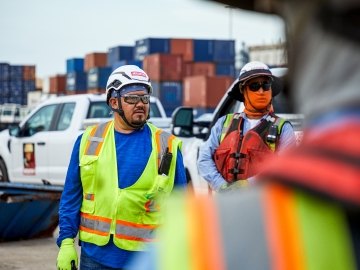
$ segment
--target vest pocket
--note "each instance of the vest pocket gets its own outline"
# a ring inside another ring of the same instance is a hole
[[[95,174],[96,172],[96,161],[98,160],[98,156],[88,155],[83,155],[81,158],[79,163],[80,169],[81,180],[84,194],[83,195],[83,200],[81,208],[81,211],[85,213],[93,213],[95,208],[95,201],[96,197],[94,191],[96,184]]]
[[[214,158],[215,164],[219,172],[222,173],[226,166],[226,160],[230,154],[231,148],[227,148],[225,149],[217,149],[214,153]]]

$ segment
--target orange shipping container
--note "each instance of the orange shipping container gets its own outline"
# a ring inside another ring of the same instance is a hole
[[[184,76],[196,76],[200,75],[209,76],[215,76],[216,74],[216,68],[215,63],[211,62],[193,62],[191,63],[185,63],[184,65],[185,67]]]
[[[50,77],[49,92],[49,93],[54,94],[65,94],[66,92],[66,75],[55,75],[57,76]]]
[[[96,53],[91,53],[86,55],[84,61],[84,70],[87,71],[95,67],[106,67],[107,65],[107,53],[103,53],[95,52]]]
[[[143,67],[144,71],[149,75],[150,80],[159,82],[164,81],[182,81],[183,77],[183,63],[181,55],[163,54],[152,54],[145,57],[143,61]]]
[[[36,69],[34,65],[30,66],[23,66],[23,80],[35,80],[36,78],[36,73],[35,71]]]
[[[193,40],[191,39],[171,39],[170,42],[170,53],[173,54],[181,55],[183,57],[183,61],[186,62],[193,61]]]
[[[233,81],[234,79],[229,76],[192,76],[190,77],[185,77],[183,84],[183,105],[186,106],[196,107],[203,108],[215,108]]]

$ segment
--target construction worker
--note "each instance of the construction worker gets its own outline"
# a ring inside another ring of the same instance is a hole
[[[114,70],[109,77],[106,88],[107,102],[114,113],[114,119],[86,129],[84,133],[78,137],[73,150],[59,209],[59,224],[60,230],[57,242],[60,248],[57,260],[57,268],[62,270],[67,269],[75,269],[78,265],[78,258],[74,242],[78,232],[81,248],[80,269],[122,269],[134,254],[142,250],[145,242],[151,241],[154,237],[154,232],[160,222],[160,211],[163,201],[175,187],[183,187],[186,183],[186,177],[181,152],[181,141],[175,137],[147,122],[149,115],[149,104],[152,88],[148,75],[139,67],[132,65],[125,65]]]
[[[246,64],[241,70],[238,78],[232,89],[229,93],[229,96],[244,103],[245,107],[242,113],[229,114],[220,118],[212,128],[211,133],[207,141],[201,146],[197,163],[200,175],[207,181],[212,189],[216,191],[223,191],[242,186],[247,185],[261,169],[264,160],[275,152],[279,152],[285,149],[296,145],[296,138],[292,125],[288,122],[274,114],[272,107],[272,100],[281,90],[281,84],[280,79],[272,74],[268,66],[258,61],[254,61]]]
[[[251,189],[210,197],[181,197],[173,202],[177,207],[176,220],[172,220],[174,213],[168,213],[160,237],[159,245],[152,249],[157,251],[145,254],[140,263],[150,267],[142,267],[138,260],[133,263],[140,270],[148,269],[152,266],[158,269],[205,269],[209,270],[236,269],[300,269],[321,269],[344,270],[360,269],[360,93],[359,89],[360,79],[360,2],[356,0],[343,0],[323,1],[319,0],[253,1],[218,1],[226,3],[232,2],[236,7],[277,13],[284,17],[288,29],[290,85],[288,93],[293,99],[295,111],[304,113],[306,119],[303,139],[299,146],[269,161],[259,175],[257,184]],[[171,235],[175,230],[177,238]]]

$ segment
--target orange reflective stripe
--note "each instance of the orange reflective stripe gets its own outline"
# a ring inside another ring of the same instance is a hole
[[[172,153],[172,143],[175,138],[175,136],[173,135],[171,135],[168,140],[168,148],[170,153]]]
[[[90,147],[91,141],[87,140],[84,153],[88,153],[88,148]],[[95,126],[91,131],[89,135],[89,137],[93,137],[96,131],[98,126]]]
[[[142,224],[134,223],[122,220],[117,220],[116,223],[118,224],[127,226],[136,228],[151,229],[155,229],[159,226],[158,225]]]
[[[98,216],[91,215],[86,213],[81,212],[81,216],[82,216],[89,219],[96,220],[108,223],[111,223],[112,219]]]
[[[272,263],[272,269],[281,270],[293,269],[296,270],[301,270],[305,269],[305,257],[303,247],[304,247],[299,234],[300,231],[295,198],[293,192],[286,188],[278,185],[267,186],[265,190],[263,203],[265,219],[265,229],[267,232],[270,256]]]
[[[161,154],[161,148],[160,135],[162,132],[162,130],[158,129],[157,128],[155,135],[156,145],[158,156],[158,167],[160,166]]]
[[[152,239],[144,238],[132,236],[130,236],[122,234],[115,234],[116,237],[122,239],[135,241],[144,242],[151,242],[154,240]]]
[[[189,200],[186,201],[187,224],[189,247],[191,256],[190,265],[190,269],[209,270],[222,270],[226,269],[224,260],[222,239],[220,235],[221,231],[217,214],[217,208],[213,199],[213,197],[205,196],[199,196],[197,197],[189,195]]]
[[[102,141],[98,143],[95,153],[96,156],[98,156],[104,142],[105,141]],[[111,123],[111,121],[109,121],[108,123],[107,121],[106,127],[105,127],[101,137],[104,138],[105,138],[105,134],[106,135],[108,130]]]
[[[81,225],[80,224],[79,228],[82,232],[83,231],[90,233],[99,235],[104,236],[108,236],[109,234],[109,232],[103,232],[88,228]]]

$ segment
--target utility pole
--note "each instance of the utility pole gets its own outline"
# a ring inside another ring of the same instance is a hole
[[[232,30],[233,26],[232,17],[232,10],[235,8],[232,6],[231,6],[228,5],[224,7],[229,9],[229,26],[228,24],[229,30],[229,39],[232,39]]]

